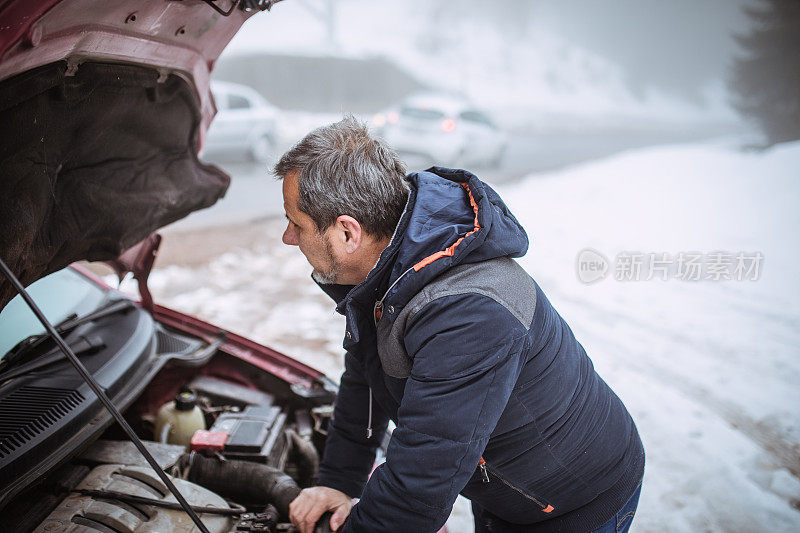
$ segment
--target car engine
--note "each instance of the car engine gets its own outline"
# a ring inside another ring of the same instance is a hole
[[[168,373],[155,380],[125,414],[154,458],[166,472],[212,533],[239,532],[291,532],[296,530],[288,521],[288,506],[301,489],[315,484],[326,428],[332,409],[329,404],[308,408],[230,379],[198,374],[181,386],[174,398],[155,409],[152,401],[168,389],[174,376]],[[4,509],[4,531],[133,533],[197,531],[196,527],[133,444],[119,433],[119,428],[112,426],[78,455],[49,475],[36,487],[17,498]]]

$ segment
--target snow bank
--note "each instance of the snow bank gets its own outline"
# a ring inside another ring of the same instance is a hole
[[[160,303],[199,317],[276,349],[312,366],[338,381],[343,368],[342,336],[344,329],[344,318],[335,313],[333,303],[310,279],[311,268],[297,249],[284,246],[280,240],[284,225],[281,220],[253,222],[267,225],[269,240],[252,250],[241,249],[222,255],[205,266],[193,268],[175,266],[154,270],[149,279],[149,286],[156,300]],[[127,282],[122,289],[132,291],[136,290],[132,283]]]
[[[569,324],[602,375],[628,405],[644,438],[647,455],[646,476],[635,531],[797,531],[800,526],[798,468],[800,456],[800,318],[798,266],[800,257],[794,232],[800,227],[800,143],[779,146],[766,153],[740,152],[734,143],[719,142],[715,144],[644,149],[546,175],[531,176],[521,184],[499,190],[531,236],[532,248],[522,261]],[[699,251],[762,252],[761,277],[755,281],[678,280],[616,281],[613,268],[604,279],[588,285],[579,280],[576,269],[577,253],[588,246],[604,254],[613,267],[617,253]]]

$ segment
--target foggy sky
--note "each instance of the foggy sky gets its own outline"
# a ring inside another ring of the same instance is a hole
[[[479,17],[522,39],[538,31],[553,32],[620,65],[632,90],[637,93],[650,86],[687,98],[697,98],[704,85],[716,81],[725,81],[733,58],[738,49],[732,37],[733,32],[746,32],[748,21],[741,8],[746,5],[758,5],[758,0],[497,0],[490,2],[481,0],[434,0],[440,3],[441,16]]]

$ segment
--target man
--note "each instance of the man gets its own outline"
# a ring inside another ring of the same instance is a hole
[[[351,116],[342,121],[311,132],[280,159],[274,171],[283,181],[284,206],[288,220],[283,243],[298,246],[313,267],[313,278],[337,303],[337,311],[346,316],[345,367],[316,487],[305,489],[291,505],[290,519],[304,533],[309,533],[324,511],[333,511],[330,527],[347,532],[437,532],[445,522],[459,492],[472,501],[476,531],[627,531],[637,504],[645,456],[635,425],[620,400],[596,373],[585,351],[532,278],[513,259],[527,252],[527,235],[494,190],[467,171],[435,167],[407,176],[396,154]],[[389,419],[396,423],[383,463],[369,475]]]

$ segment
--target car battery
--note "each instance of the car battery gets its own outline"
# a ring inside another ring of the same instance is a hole
[[[276,468],[282,469],[285,463],[289,448],[287,438],[284,432],[287,416],[278,406],[248,406],[243,411],[234,413],[230,412],[220,415],[209,430],[211,432],[222,432],[227,433],[228,437],[224,444],[223,454],[226,458],[246,460],[265,463]]]

